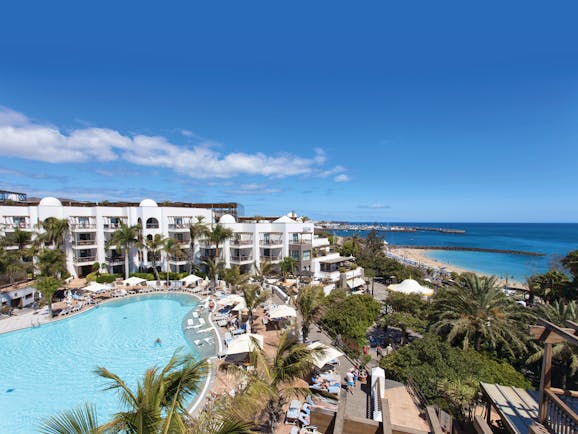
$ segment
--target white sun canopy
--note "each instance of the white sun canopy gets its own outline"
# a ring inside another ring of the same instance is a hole
[[[430,296],[434,294],[434,290],[433,289],[421,286],[418,282],[412,279],[407,279],[399,284],[392,284],[388,286],[388,290],[405,294],[417,294],[426,296]]]
[[[236,305],[242,302],[244,302],[244,298],[242,296],[234,294],[231,294],[217,301],[217,304],[223,306],[231,306]]]
[[[262,349],[263,345],[263,336],[256,334],[244,334],[234,338],[229,344],[227,348],[227,355],[231,355],[238,354],[247,353],[251,352],[257,348]]]
[[[140,285],[146,282],[146,279],[144,279],[136,277],[132,276],[134,277],[129,277],[129,278],[122,281],[123,285],[128,286],[133,286]]]
[[[99,293],[103,292],[108,291],[111,289],[109,286],[95,282],[91,282],[91,284],[83,288],[83,290],[95,293]]]
[[[181,279],[181,282],[185,285],[190,285],[203,280],[202,278],[193,274],[191,274]]]
[[[355,278],[347,280],[347,284],[350,289],[357,288],[357,287],[365,285],[365,281],[362,278],[356,277]]]
[[[321,368],[329,362],[340,357],[345,354],[333,347],[319,342],[313,342],[308,345],[308,348],[313,349],[320,348],[324,350],[323,354],[318,354],[314,355],[313,360],[314,364],[319,368]]]

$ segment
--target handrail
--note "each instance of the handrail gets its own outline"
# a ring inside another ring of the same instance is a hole
[[[546,398],[547,409],[547,418],[546,423],[551,430],[556,433],[576,432],[578,428],[578,415],[554,393],[548,389],[544,389],[544,393]],[[569,424],[571,429],[569,431]]]

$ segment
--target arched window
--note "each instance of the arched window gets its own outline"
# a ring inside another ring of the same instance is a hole
[[[148,241],[152,241],[153,239],[153,237],[150,233],[148,236],[147,234],[147,239]]]
[[[157,219],[152,217],[146,220],[146,228],[149,229],[158,229],[159,227],[159,223]]]

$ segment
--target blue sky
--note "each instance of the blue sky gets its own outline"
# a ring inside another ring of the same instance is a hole
[[[395,2],[216,2],[192,3],[103,2],[93,3],[20,1],[4,5],[0,25],[0,189],[13,189],[37,196],[53,195],[84,200],[142,199],[195,201],[240,201],[248,214],[275,215],[293,210],[313,218],[364,221],[578,221],[578,121],[578,27],[575,23],[577,9],[572,2]]]

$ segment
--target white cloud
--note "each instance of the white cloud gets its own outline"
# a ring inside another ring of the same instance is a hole
[[[373,203],[375,204],[363,205],[359,205],[358,208],[379,209],[391,208],[390,207],[390,206],[379,203]]]
[[[345,172],[347,170],[342,166],[338,165],[330,169],[322,171],[317,175],[320,177],[327,177],[341,173]]]
[[[346,182],[350,181],[350,177],[348,175],[344,174],[339,174],[341,175],[338,175],[333,178],[334,182],[339,183]]]
[[[142,135],[127,135],[111,129],[101,128],[82,128],[63,133],[58,127],[31,122],[25,115],[0,106],[0,154],[8,156],[54,163],[79,163],[93,161],[107,162],[121,159],[136,165],[170,169],[187,176],[200,179],[215,178],[230,178],[240,175],[256,175],[273,178],[279,178],[298,175],[328,176],[345,171],[340,165],[328,170],[322,167],[328,158],[322,149],[314,149],[314,154],[306,158],[290,154],[268,155],[260,152],[252,154],[237,152],[222,154],[215,151],[212,143],[205,142],[194,146],[183,147],[170,143],[165,137]],[[344,174],[334,177],[335,182],[343,182],[350,179]],[[194,134],[189,131],[183,130],[183,135]]]
[[[280,192],[282,190],[275,188],[271,188],[264,184],[250,183],[252,184],[242,184],[236,189],[229,190],[225,193],[232,194],[242,195],[265,194],[271,194]]]

